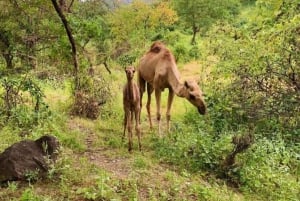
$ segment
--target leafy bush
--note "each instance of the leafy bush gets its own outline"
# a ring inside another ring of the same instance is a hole
[[[0,113],[4,122],[11,123],[19,128],[27,131],[31,129],[37,125],[43,120],[47,119],[52,114],[43,100],[44,96],[43,92],[38,83],[38,82],[31,79],[19,77],[5,77],[0,80],[0,82],[3,90],[1,94],[2,98],[1,107],[5,109]]]
[[[203,120],[189,121],[188,119],[185,123],[179,123],[175,132],[162,139],[156,139],[154,142],[154,148],[157,156],[163,160],[163,161],[173,163],[191,171],[208,170],[212,170],[217,171],[219,165],[223,160],[232,148],[232,146],[230,143],[231,139],[231,135],[223,135],[216,139],[215,136],[208,132],[205,128],[204,122],[200,122]],[[189,116],[189,119],[200,119],[191,117],[192,116],[196,116],[200,115],[193,112],[191,112],[185,116]]]
[[[137,56],[132,54],[123,54],[125,55],[120,55],[122,56],[118,57],[118,62],[121,66],[125,67],[129,65],[132,65],[135,61],[137,58]]]
[[[178,41],[182,41],[183,35],[180,31],[170,31],[172,32],[167,32],[165,36],[164,34],[163,41],[165,41],[165,43],[171,46],[174,46]]]
[[[104,77],[100,75],[89,76],[87,75],[82,75],[80,79],[80,89],[76,91],[75,92],[74,99],[74,103],[72,109],[72,114],[92,119],[96,119],[99,116],[100,112],[100,106],[110,101],[111,97],[112,97],[111,93],[110,86]]]
[[[299,142],[298,136],[294,134],[299,132],[299,115],[300,108],[298,103],[300,96],[299,92],[300,82],[299,76],[300,72],[299,64],[299,41],[295,39],[299,37],[299,18],[296,13],[299,13],[299,9],[293,1],[288,1],[281,6],[274,2],[269,4],[259,0],[257,8],[254,13],[261,15],[259,21],[249,20],[248,24],[238,21],[238,25],[233,25],[215,26],[210,35],[219,37],[208,38],[210,52],[216,56],[219,61],[212,73],[213,80],[212,82],[214,95],[210,96],[216,110],[213,115],[226,114],[222,119],[221,126],[227,125],[231,127],[255,125],[255,128],[262,137],[274,138],[273,132],[277,135],[282,135],[286,141],[292,143]],[[273,13],[281,13],[280,15],[274,16]],[[262,10],[266,11],[265,14],[260,14]],[[213,118],[214,121],[220,118]]]
[[[215,126],[214,116],[210,115],[207,119],[195,118],[199,115],[194,111],[190,111],[185,116],[184,121],[176,125],[176,131],[161,139],[153,138],[153,147],[157,156],[161,161],[178,165],[180,168],[195,172],[204,170],[223,179],[239,188],[245,192],[257,193],[268,200],[297,200],[299,189],[299,172],[300,168],[299,159],[299,154],[300,149],[299,145],[292,145],[288,148],[285,143],[278,135],[271,140],[262,137],[261,133],[255,133],[255,130],[252,131],[256,140],[249,150],[243,152],[237,155],[235,163],[230,167],[224,169],[224,165],[225,159],[233,149],[232,142],[232,136],[243,135],[247,126],[241,127],[232,131],[230,127],[225,128],[216,133],[214,126]],[[226,125],[226,119],[223,124]]]
[[[186,60],[186,56],[188,51],[186,45],[182,43],[178,43],[174,46],[173,51],[173,53],[177,62],[181,61],[185,62]]]
[[[190,58],[191,58],[195,60],[200,58],[201,54],[199,47],[197,45],[193,45],[189,50],[189,54],[188,52]]]
[[[299,195],[299,155],[300,147],[286,147],[284,142],[281,140],[273,140],[263,139],[258,141],[257,141],[251,152],[247,152],[241,156],[240,161],[242,165],[237,172],[239,178],[242,184],[242,189],[246,191],[251,191],[262,195],[269,200],[297,200]]]

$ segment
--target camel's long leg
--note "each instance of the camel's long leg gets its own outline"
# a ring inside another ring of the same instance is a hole
[[[124,127],[122,139],[123,142],[126,133],[127,125],[127,114],[125,110],[123,125]]]
[[[132,107],[130,110],[131,117],[130,115],[131,119],[131,126],[133,123],[134,115],[134,111],[135,111]]]
[[[150,129],[154,128],[153,127],[151,116],[151,95],[153,91],[153,87],[149,84],[147,84],[147,92],[148,96],[146,108],[147,108],[148,117],[150,125]]]
[[[132,120],[131,116],[131,114],[132,116],[131,111],[128,112],[127,120],[128,136],[128,151],[131,152],[132,150],[133,143],[132,138],[132,123],[131,118]]]
[[[142,145],[141,147],[141,134],[139,122],[140,112],[140,107],[136,107],[135,110],[135,117],[136,123],[135,121],[136,126],[135,124],[136,128],[136,132],[138,139],[139,150],[141,151],[142,147],[141,149]]]
[[[123,132],[122,141],[124,140],[126,133],[126,129],[128,129],[128,119],[130,112],[129,108],[125,105],[124,106],[124,120],[123,124],[124,128]]]
[[[160,136],[161,134],[161,126],[160,122],[161,118],[160,107],[161,101],[160,103],[161,99],[161,90],[159,89],[155,89],[156,105],[157,113],[156,113],[158,124],[158,132]]]
[[[144,79],[143,79],[139,73],[138,74],[138,85],[140,93],[140,111],[142,108],[142,102],[143,94],[145,91],[146,83]],[[138,123],[141,123],[141,119],[140,116],[139,116],[139,120],[140,122]],[[141,115],[141,111],[140,114],[138,114]]]
[[[166,116],[167,122],[167,129],[169,133],[170,131],[170,123],[171,115],[170,113],[172,104],[174,97],[174,91],[171,89],[169,89],[168,101],[167,108]]]

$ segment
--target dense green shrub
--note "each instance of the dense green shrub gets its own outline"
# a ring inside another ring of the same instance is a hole
[[[128,53],[123,55],[122,54],[119,58],[118,56],[118,63],[123,67],[125,67],[133,64],[137,58],[137,55]]]
[[[266,3],[259,1],[258,6],[254,12],[261,15],[258,21],[250,18],[247,25],[238,21],[235,25],[226,24],[216,26],[210,31],[212,36],[218,36],[207,40],[207,46],[210,50],[210,54],[214,54],[219,60],[211,75],[213,80],[209,103],[213,107],[212,114],[218,130],[222,127],[228,125],[232,128],[237,128],[241,125],[246,126],[255,125],[255,130],[263,137],[267,137],[271,139],[280,135],[288,142],[294,143],[299,141],[298,135],[299,131],[299,111],[300,113],[299,101],[300,95],[299,90],[300,84],[299,51],[299,41],[295,38],[299,38],[299,16],[296,14],[299,9],[293,1],[288,1],[280,6],[279,2]],[[282,13],[279,15],[273,15],[272,11]],[[263,9],[266,14],[259,14]]]
[[[71,113],[78,116],[85,117],[92,119],[97,119],[100,114],[101,105],[108,103],[112,99],[112,94],[110,88],[111,87],[108,82],[103,76],[96,72],[91,75],[86,74],[88,73],[83,73],[80,77],[80,88],[74,92],[74,102],[71,111]]]
[[[241,189],[261,194],[269,200],[297,200],[299,195],[299,155],[300,147],[294,146],[286,147],[284,142],[281,139],[275,140],[262,139],[257,141],[255,145],[252,149],[252,151],[247,152],[241,156],[239,161],[242,165],[237,169],[237,174],[241,183]]]
[[[10,77],[5,77],[0,80],[1,86],[1,91],[0,95],[2,98],[0,104],[3,109],[0,114],[3,120],[5,124],[9,123],[25,131],[29,131],[34,127],[51,116],[51,112],[48,107],[44,101],[44,94],[37,81],[25,77],[21,77],[9,76]]]
[[[217,139],[213,134],[209,132],[209,127],[206,131],[206,126],[204,121],[197,118],[199,114],[193,112],[189,112],[186,116],[186,122],[176,123],[176,130],[172,133],[166,137],[161,139],[157,139],[154,146],[157,156],[163,160],[163,161],[173,163],[191,171],[208,170],[218,171],[219,165],[230,151],[232,149],[232,145],[230,143],[231,139],[231,135],[222,135]]]
[[[263,137],[264,135],[260,133],[256,133],[256,129],[248,130],[247,125],[237,124],[235,129],[228,125],[221,129],[226,124],[234,119],[228,120],[224,119],[222,123],[220,121],[216,130],[216,119],[221,117],[214,114],[207,114],[210,116],[204,119],[202,118],[197,118],[199,114],[194,111],[189,111],[185,116],[183,122],[175,124],[175,131],[166,137],[159,139],[154,139],[153,143],[156,155],[162,161],[168,163],[175,164],[184,169],[195,172],[200,171],[205,171],[237,186],[244,192],[258,193],[267,200],[296,200],[299,192],[299,173],[300,169],[299,156],[300,147],[297,145],[286,146],[286,142],[282,140],[281,135],[272,136],[272,140]],[[237,155],[235,162],[232,166],[227,167],[223,166],[225,159],[233,149],[232,140],[232,136],[243,135],[251,131],[255,138],[254,144],[247,150]],[[213,111],[210,107],[210,112],[215,113],[222,112],[222,110]],[[226,116],[234,115],[234,112]]]
[[[189,50],[189,57],[192,59],[196,60],[200,58],[201,54],[200,49],[197,45],[193,45]]]
[[[177,43],[173,48],[173,51],[172,51],[174,55],[177,62],[181,61],[182,62],[186,62],[187,59],[186,56],[188,52],[188,50],[185,44],[181,43]]]

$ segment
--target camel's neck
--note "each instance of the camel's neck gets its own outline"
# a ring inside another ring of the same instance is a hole
[[[172,70],[168,72],[168,77],[169,83],[171,87],[177,96],[182,97],[186,97],[186,91],[184,86],[181,82],[180,84],[180,75],[178,70],[174,68]]]
[[[129,96],[130,100],[135,100],[134,88],[134,84],[132,79],[127,79],[128,84],[127,87],[127,92]]]

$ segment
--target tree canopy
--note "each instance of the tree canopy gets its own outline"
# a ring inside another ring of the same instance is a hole
[[[219,20],[223,20],[231,18],[239,12],[239,0],[225,0],[227,1],[219,0],[212,1],[208,0],[196,0],[192,1],[186,0],[174,0],[173,3],[175,9],[186,27],[191,28],[193,33],[193,37],[191,43],[194,44],[196,39],[196,34],[199,32],[203,32],[207,31],[210,26]]]

